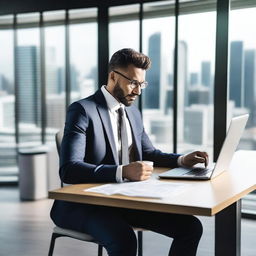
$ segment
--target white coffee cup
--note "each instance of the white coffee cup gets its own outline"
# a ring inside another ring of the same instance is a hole
[[[155,164],[151,161],[144,161],[142,162],[148,165],[153,167],[153,164]]]

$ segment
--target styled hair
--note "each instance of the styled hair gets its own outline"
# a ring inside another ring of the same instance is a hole
[[[126,68],[131,64],[138,68],[140,68],[144,70],[147,70],[151,65],[151,61],[149,57],[132,49],[128,48],[124,48],[114,53],[111,58],[109,63],[108,70],[110,72],[118,68]]]

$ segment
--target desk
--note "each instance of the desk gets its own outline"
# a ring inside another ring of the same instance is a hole
[[[215,256],[240,256],[241,224],[241,198],[256,189],[256,173],[255,169],[256,163],[256,151],[237,151],[230,166],[230,170],[209,181],[183,181],[190,184],[189,189],[174,197],[172,195],[163,199],[159,199],[139,198],[115,195],[110,196],[98,194],[90,192],[85,192],[82,190],[101,184],[81,184],[68,186],[49,192],[49,198],[75,202],[118,207],[172,213],[197,215],[206,216],[211,216],[215,215]],[[155,168],[155,172],[158,173],[165,171],[167,168]],[[162,182],[167,182],[180,183],[181,181],[169,180]]]

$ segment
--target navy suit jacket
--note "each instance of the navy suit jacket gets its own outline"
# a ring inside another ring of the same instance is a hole
[[[111,123],[105,98],[99,89],[95,94],[89,97],[73,103],[68,109],[60,154],[60,176],[62,181],[69,184],[103,182],[116,182],[116,171],[118,164],[118,157],[113,135]],[[154,166],[171,167],[177,167],[177,162],[178,154],[170,154],[164,153],[159,150],[155,149],[144,130],[140,112],[135,106],[125,107],[125,109],[131,128],[133,141],[134,157],[135,161],[142,160],[149,160],[154,162]],[[54,204],[51,216],[53,220],[57,220],[60,213],[66,210],[70,206],[74,207],[74,204],[60,201]],[[100,167],[95,171],[98,166]]]

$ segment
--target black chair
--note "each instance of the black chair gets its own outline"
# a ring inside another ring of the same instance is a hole
[[[80,241],[92,242],[98,244],[98,256],[102,256],[103,250],[103,246],[90,235],[85,233],[79,232],[73,230],[61,228],[57,226],[56,225],[53,229],[48,256],[52,256],[53,254],[55,244],[55,240],[60,237],[69,237],[75,239],[82,240]],[[143,254],[142,241],[143,243],[143,234],[142,232],[144,229],[133,227],[134,230],[137,231],[138,247],[138,256],[142,256]],[[60,147],[63,135],[63,131],[59,131],[55,136],[56,145],[58,153],[59,155],[60,153]],[[61,181],[61,187],[63,187],[63,183]]]

